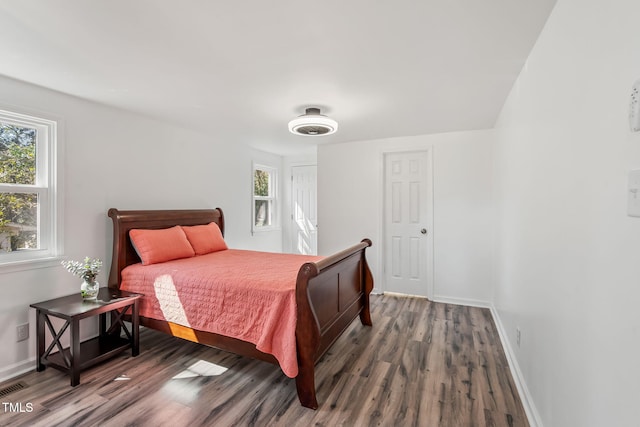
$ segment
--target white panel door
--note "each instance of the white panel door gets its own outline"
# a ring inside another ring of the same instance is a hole
[[[429,212],[431,193],[428,152],[413,152],[391,153],[385,154],[384,245],[385,291],[429,297],[428,281],[429,252],[431,235],[431,212]]]
[[[309,166],[292,166],[292,249],[293,253],[312,255],[317,255],[317,207],[316,203],[317,193],[317,168],[314,164]]]

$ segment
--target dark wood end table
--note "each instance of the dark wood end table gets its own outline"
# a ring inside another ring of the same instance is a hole
[[[71,379],[71,386],[77,386],[80,382],[80,371],[103,361],[129,348],[132,350],[132,356],[139,355],[139,327],[138,304],[141,295],[109,288],[101,288],[96,300],[84,300],[80,293],[29,305],[36,310],[37,350],[36,370],[39,372],[50,366],[69,374]],[[99,315],[99,336],[80,343],[79,330],[80,319]],[[70,347],[65,349],[59,341],[68,327],[70,334]],[[57,332],[51,322],[50,316],[65,320],[64,324]],[[45,351],[45,325],[47,326],[52,337],[52,342]],[[123,322],[124,314],[131,310],[131,332]],[[107,329],[106,313],[110,313],[111,326]],[[125,332],[126,338],[121,336],[121,330]],[[55,346],[59,351],[51,353]]]

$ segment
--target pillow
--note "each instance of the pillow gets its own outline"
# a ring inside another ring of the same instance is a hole
[[[182,258],[193,257],[195,253],[184,232],[180,226],[175,226],[170,228],[154,230],[148,229],[132,229],[129,233],[133,246],[141,259],[143,265],[153,264]]]
[[[206,225],[184,226],[182,228],[196,255],[200,255],[209,253],[228,249],[219,227],[215,222]]]

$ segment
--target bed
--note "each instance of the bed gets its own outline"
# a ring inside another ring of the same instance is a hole
[[[294,334],[295,368],[295,378],[298,397],[303,406],[313,409],[318,409],[315,386],[315,364],[357,316],[363,325],[372,326],[368,299],[373,287],[373,278],[366,261],[365,251],[371,244],[370,239],[364,239],[359,243],[328,257],[311,259],[301,263],[293,280],[292,289],[295,314]],[[222,209],[178,210],[120,210],[112,208],[107,212],[113,223],[113,253],[108,287],[120,288],[123,282],[123,269],[126,277],[129,271],[139,267],[141,260],[133,246],[130,235],[130,230],[163,230],[178,226],[186,228],[216,223],[223,236],[225,223]],[[184,339],[283,366],[273,354],[259,350],[255,343],[224,334],[199,329],[191,324],[146,316],[141,312],[140,321],[141,325]],[[255,260],[245,265],[244,269],[253,269],[258,274],[265,264]]]

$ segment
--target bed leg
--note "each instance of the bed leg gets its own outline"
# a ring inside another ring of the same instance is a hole
[[[362,324],[366,326],[372,326],[372,323],[370,309],[370,293],[372,292],[374,284],[373,280],[373,276],[369,268],[365,257],[363,252],[362,261],[362,276],[364,279],[362,285],[363,294],[362,297],[363,303],[363,307],[360,313],[360,319]],[[366,239],[371,245],[370,240]]]
[[[364,298],[364,306],[360,312],[360,319],[362,324],[366,326],[372,326],[372,322],[371,317],[369,301],[369,295],[364,295],[363,300]]]
[[[319,406],[317,402],[316,395],[314,373],[314,366],[312,361],[305,363],[300,363],[299,372],[296,378],[296,387],[299,400],[302,406],[315,410]]]

